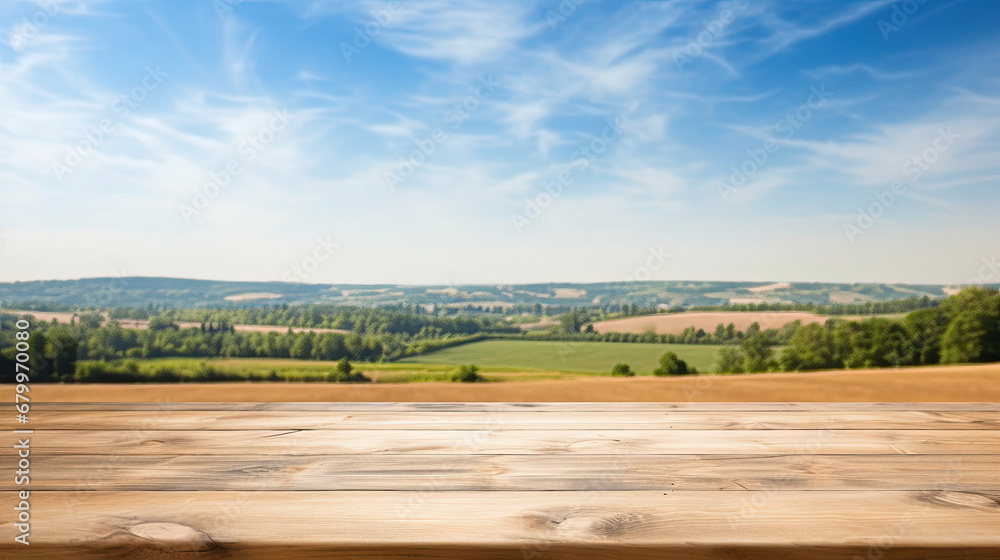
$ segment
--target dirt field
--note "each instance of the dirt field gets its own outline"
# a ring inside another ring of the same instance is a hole
[[[228,296],[224,298],[227,301],[249,301],[263,299],[278,299],[282,297],[282,295],[278,294],[262,292],[256,292],[252,293],[247,293]]]
[[[262,332],[267,333],[271,332],[282,333],[286,333],[289,327],[283,326],[254,325],[234,325],[234,330],[238,332]],[[148,321],[142,320],[120,319],[117,321],[122,328],[129,329],[145,330],[148,329]],[[346,334],[350,331],[337,329],[291,327],[294,333],[309,331],[320,333],[325,332],[330,332]],[[178,326],[183,329],[190,328],[198,328],[202,324],[195,322],[177,322]]]
[[[753,293],[760,293],[782,289],[791,287],[791,283],[775,283],[769,285],[750,288],[749,287],[749,291]]]
[[[779,328],[785,324],[799,319],[804,324],[826,321],[829,317],[805,312],[691,312],[640,316],[593,323],[598,333],[614,332],[642,334],[652,328],[658,334],[681,334],[686,328],[692,326],[712,333],[719,323],[727,324],[734,323],[736,330],[745,330],[754,322],[760,323],[762,329]]]
[[[31,311],[27,311],[0,309],[0,312],[21,316],[28,315],[33,315],[37,321],[51,322],[54,318],[60,323],[68,324],[77,313],[71,312],[53,312]]]
[[[429,402],[630,401],[774,402],[787,401],[820,402],[1000,402],[1000,364],[876,370],[763,374],[731,376],[699,376],[688,378],[581,378],[557,381],[534,381],[479,384],[434,383],[351,385],[289,383],[159,384],[129,385],[34,385],[31,392],[36,402],[257,402],[306,401],[317,402],[354,401]]]

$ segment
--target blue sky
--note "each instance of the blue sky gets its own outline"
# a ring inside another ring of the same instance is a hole
[[[659,279],[963,283],[986,271],[996,283],[1000,237],[1000,4],[990,0],[657,2],[430,0],[417,2],[13,0],[0,7],[0,281],[132,275],[282,281],[296,265],[311,264],[296,280],[335,283],[500,283],[548,281],[616,281],[635,276]]]

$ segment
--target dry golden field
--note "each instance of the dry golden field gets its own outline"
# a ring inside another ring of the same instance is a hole
[[[657,334],[681,334],[688,326],[712,332],[719,323],[728,324],[733,323],[736,330],[745,330],[754,322],[758,322],[762,329],[779,328],[786,324],[799,320],[804,324],[826,321],[830,317],[806,312],[688,312],[640,316],[596,322],[593,326],[598,333],[613,332],[642,334],[652,329]]]
[[[583,377],[561,380],[512,381],[478,384],[442,383],[375,384],[269,383],[159,384],[122,385],[93,384],[81,385],[34,385],[31,392],[35,402],[335,402],[341,401],[392,402],[531,402],[535,401],[680,402],[1000,402],[1000,364],[819,372],[740,375],[710,375],[670,378],[639,377],[633,378]]]

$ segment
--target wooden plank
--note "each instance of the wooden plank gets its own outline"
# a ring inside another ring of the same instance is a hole
[[[82,560],[101,558],[157,559],[162,558],[256,559],[293,558],[537,558],[567,560],[581,558],[776,558],[822,560],[877,556],[883,558],[1000,558],[1000,495],[985,493],[932,492],[854,492],[525,492],[445,492],[426,496],[404,492],[267,492],[250,494],[207,492],[88,492],[68,497],[62,492],[33,492],[31,545],[26,547],[8,538],[0,540],[0,553],[23,559],[71,557]],[[9,512],[15,494],[3,492],[3,508]],[[14,534],[10,521],[1,523],[6,535]]]
[[[85,491],[179,491],[188,490],[241,492],[275,490],[299,491],[366,490],[437,492],[468,491],[622,491],[653,490],[790,491],[905,490],[1000,491],[1000,457],[976,455],[935,456],[927,455],[793,455],[760,457],[733,455],[649,456],[578,455],[568,462],[563,457],[539,455],[471,455],[463,456],[381,455],[267,456],[226,455],[207,457],[193,456],[47,455],[35,453],[31,485],[32,490]],[[0,490],[17,490],[12,479],[0,479]]]
[[[65,405],[32,403],[32,424],[7,427],[31,428],[32,547],[0,540],[0,555],[29,558],[409,558],[764,558],[1000,558],[1000,405],[987,403],[894,405],[741,403],[559,403],[554,405],[471,403],[238,403]],[[0,506],[11,512],[15,499],[13,480],[0,481]],[[14,535],[13,517],[0,518],[0,527]],[[13,446],[1,446],[0,456],[13,457]]]
[[[435,403],[381,402],[264,402],[216,403],[198,402],[176,403],[62,403],[36,402],[31,404],[33,412],[61,411],[158,411],[162,410],[213,411],[300,411],[304,412],[345,411],[383,411],[418,412],[429,411],[450,412],[540,411],[559,412],[660,412],[684,410],[709,411],[928,411],[1000,412],[1000,403],[945,402],[895,403],[761,402],[754,403],[742,402],[564,402],[526,403],[466,403],[444,402]],[[14,403],[0,403],[0,412],[13,412]]]
[[[756,411],[712,412],[684,410],[667,412],[569,412],[557,414],[530,411],[508,412],[424,412],[419,414],[390,411],[329,412],[275,411],[136,411],[46,412],[33,415],[31,426],[35,429],[83,430],[263,430],[412,429],[427,430],[440,429],[463,430],[492,429],[516,430],[523,429],[650,429],[663,430],[678,429],[693,430],[868,429],[946,429],[955,430],[1000,429],[1000,412],[873,411]],[[7,429],[17,429],[16,424],[8,421]]]
[[[1000,430],[659,430],[479,430],[290,430],[217,431],[169,430],[95,431],[53,430],[38,431],[31,439],[32,451],[53,455],[92,453],[97,450],[129,455],[229,455],[242,453],[263,455],[372,454],[541,454],[564,455],[591,454],[734,454],[757,455],[794,454],[948,454],[1000,455]],[[13,456],[15,451],[12,447],[0,448],[0,456]]]

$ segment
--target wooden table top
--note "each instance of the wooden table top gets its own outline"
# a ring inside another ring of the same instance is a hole
[[[253,559],[344,558],[691,559],[711,558],[782,559],[1000,558],[1000,403],[294,403],[33,403],[29,424],[15,424],[13,405],[0,405],[10,444],[4,445],[0,555],[15,558]],[[30,491],[30,546],[16,542],[19,491]],[[30,484],[15,485],[19,439],[30,438]]]

